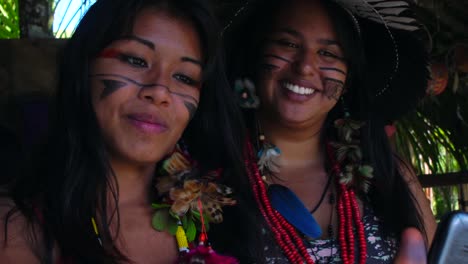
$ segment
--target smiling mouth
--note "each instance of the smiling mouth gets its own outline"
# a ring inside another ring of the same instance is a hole
[[[138,129],[148,133],[161,133],[167,130],[168,128],[166,124],[162,121],[155,117],[151,115],[145,114],[133,114],[128,116],[128,117],[132,124],[138,128]]]
[[[294,93],[301,95],[310,95],[314,94],[317,90],[313,88],[305,87],[294,84],[287,82],[283,82],[282,85],[285,88]]]

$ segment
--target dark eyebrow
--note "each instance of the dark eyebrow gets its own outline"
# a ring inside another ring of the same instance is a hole
[[[283,28],[278,29],[280,30],[275,30],[274,32],[282,33],[286,33],[295,36],[293,37],[302,38],[302,34],[295,30],[287,27]]]
[[[337,45],[335,46],[341,47],[341,45],[338,41],[330,39],[319,39],[316,41],[320,44],[327,45]]]
[[[202,62],[193,58],[187,57],[181,57],[181,61],[184,62],[190,62],[195,64],[202,68],[203,68],[203,66]]]
[[[280,29],[275,31],[275,32],[282,33],[286,33],[298,38],[302,38],[302,34],[299,32],[293,29],[288,27],[283,27],[285,28],[280,28]],[[318,43],[326,45],[335,45],[341,47],[340,43],[336,40],[330,39],[318,39]]]
[[[132,40],[144,45],[153,50],[155,50],[155,46],[153,42],[150,41],[139,37],[134,35],[128,35],[120,37],[119,40]]]

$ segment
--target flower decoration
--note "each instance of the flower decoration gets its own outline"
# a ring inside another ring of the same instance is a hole
[[[361,121],[353,120],[346,116],[345,118],[336,120],[334,124],[338,132],[338,142],[330,142],[330,144],[335,150],[336,158],[339,164],[343,164],[343,168],[341,172],[338,176],[339,178],[339,182],[348,186],[352,186],[353,185],[360,189],[367,194],[371,185],[371,180],[373,177],[373,168],[369,165],[363,163],[362,160],[363,157],[359,142],[360,129],[365,123]]]
[[[231,188],[222,185],[215,182],[223,170],[211,171],[201,177],[197,167],[197,163],[191,159],[187,151],[177,145],[173,153],[164,161],[160,167],[159,174],[156,180],[155,185],[160,201],[159,203],[153,203],[152,205],[156,210],[153,216],[152,226],[159,231],[167,231],[174,235],[182,229],[185,233],[186,239],[190,242],[194,241],[196,236],[197,230],[208,229],[210,223],[219,223],[223,221],[222,211],[222,207],[228,205],[234,205],[236,202],[231,196],[233,192]]]

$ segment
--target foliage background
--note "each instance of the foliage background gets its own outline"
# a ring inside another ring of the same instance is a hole
[[[19,38],[20,33],[19,24],[19,5],[18,0],[2,0],[2,4],[0,6],[0,39],[4,39]]]

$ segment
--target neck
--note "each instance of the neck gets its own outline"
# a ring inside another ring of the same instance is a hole
[[[140,165],[121,163],[113,159],[110,163],[115,174],[118,185],[118,207],[126,206],[147,205],[150,203],[150,198],[152,182],[154,176],[156,164],[148,164]]]
[[[282,125],[279,121],[274,121],[263,116],[259,117],[261,129],[265,136],[267,141],[277,146],[281,151],[280,159],[279,162],[281,167],[298,167],[323,166],[323,155],[321,147],[321,132],[324,121],[323,120],[307,126],[296,126]]]

